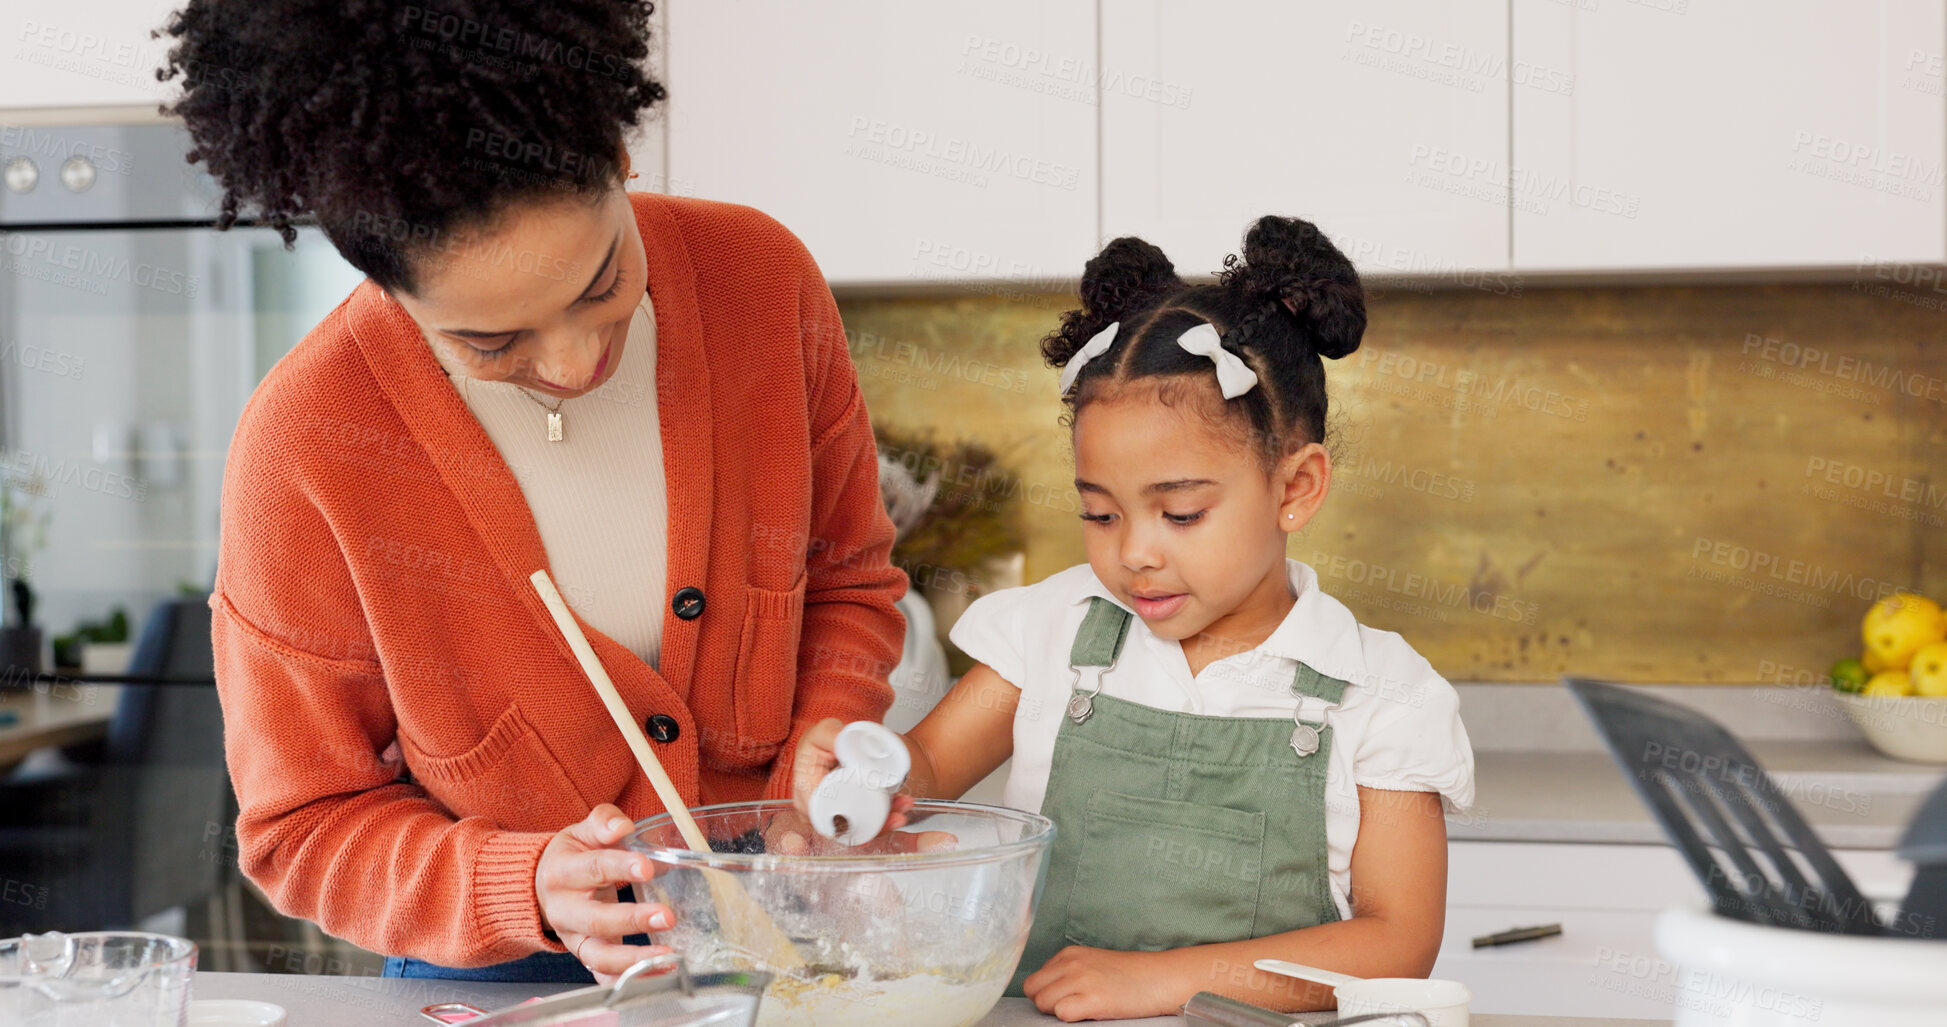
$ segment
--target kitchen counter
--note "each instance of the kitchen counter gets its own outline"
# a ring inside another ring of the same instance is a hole
[[[1448,817],[1449,835],[1453,840],[1665,844],[1667,838],[1608,752],[1522,752],[1476,751],[1476,805],[1469,812]],[[1746,745],[1830,848],[1891,849],[1929,792],[1941,782],[1942,770],[1885,758],[1861,741],[1755,741]]]
[[[1672,1003],[1661,978],[1640,989],[1610,963],[1655,953],[1651,930],[1657,910],[1702,898],[1702,892],[1565,688],[1544,685],[1461,684],[1462,715],[1477,754],[1475,809],[1449,819],[1451,837],[1459,844],[1450,869],[1448,929],[1437,974],[1466,981],[1475,990],[1476,1027],[1636,1027],[1666,1023]],[[1919,804],[1947,769],[1894,761],[1871,750],[1823,689],[1783,687],[1650,686],[1649,691],[1695,707],[1733,730],[1824,838],[1871,897],[1903,895],[1907,869],[1888,852]],[[454,1000],[497,1009],[561,987],[347,977],[199,973],[199,998],[259,998],[291,1009],[291,1027],[379,1027],[415,1024],[420,1006]],[[1473,950],[1469,936],[1550,921],[1564,924],[1564,935],[1518,946]],[[1018,1027],[1057,1023],[1021,999],[1006,1000],[982,1021],[983,1027]],[[1650,1019],[1606,1019],[1510,1013],[1582,1014],[1588,1011]],[[1124,1022],[1179,1027],[1179,1017]],[[1612,886],[1592,891],[1590,879],[1610,881]],[[1333,1018],[1323,1012],[1302,1017],[1314,1022]]]
[[[490,1010],[512,1005],[532,996],[554,994],[567,988],[560,986],[481,983],[392,978],[223,973],[197,973],[193,992],[197,999],[247,999],[275,1003],[289,1011],[289,1027],[403,1027],[428,1024],[417,1012],[424,1005],[445,1002],[467,1002]],[[1655,1027],[1669,1021],[1488,1015],[1472,1016],[1474,1027]],[[1061,1022],[1038,1012],[1025,999],[1006,999],[981,1022],[981,1027],[1023,1027]],[[1161,1027],[1181,1027],[1181,1018],[1172,1016],[1114,1022]],[[1333,1013],[1306,1014],[1304,1020],[1329,1020]]]
[[[1449,835],[1453,840],[1592,843],[1667,844],[1665,836],[1567,690],[1553,685],[1459,685],[1463,718],[1475,748],[1476,800],[1473,810],[1449,818]],[[1868,746],[1824,688],[1789,686],[1692,686],[1649,686],[1645,691],[1696,708],[1732,730],[1832,849],[1891,849],[1927,794],[1947,776],[1947,768],[1892,760]]]

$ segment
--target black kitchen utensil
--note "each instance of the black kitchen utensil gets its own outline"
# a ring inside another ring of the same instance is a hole
[[[1561,923],[1522,928],[1516,928],[1487,935],[1473,937],[1471,943],[1473,949],[1519,943],[1557,936],[1563,934]]]
[[[1900,841],[1896,854],[1915,865],[1915,875],[1898,921],[1889,926],[1889,932],[1938,939],[1947,931],[1947,783],[1943,783],[1926,800]]]
[[[1885,932],[1871,905],[1765,771],[1727,730],[1696,711],[1634,690],[1592,680],[1568,678],[1564,682],[1590,715],[1617,761],[1662,828],[1702,880],[1717,914],[1755,923],[1858,935],[1879,935]]]

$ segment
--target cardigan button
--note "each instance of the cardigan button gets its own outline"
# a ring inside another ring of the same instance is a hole
[[[702,614],[705,604],[705,596],[701,589],[691,586],[683,588],[676,592],[672,600],[672,608],[680,619],[693,620]]]
[[[664,714],[655,714],[648,718],[646,724],[647,732],[650,738],[659,743],[665,743],[672,742],[680,736],[680,725],[674,718]]]

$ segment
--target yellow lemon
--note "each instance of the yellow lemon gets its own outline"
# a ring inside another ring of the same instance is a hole
[[[1868,696],[1909,696],[1914,690],[1907,671],[1884,671],[1876,674],[1868,681],[1861,694]]]
[[[1859,661],[1869,675],[1878,673],[1895,668],[1886,665],[1875,652],[1869,649],[1862,653]]]
[[[1862,623],[1862,635],[1867,651],[1878,658],[1879,664],[1889,670],[1906,668],[1914,653],[1924,646],[1947,639],[1947,622],[1943,622],[1942,609],[1930,599],[1910,593],[1897,593],[1879,601],[1869,610]]]
[[[1913,656],[1909,673],[1915,692],[1920,696],[1947,697],[1947,642],[1936,642],[1923,647]]]

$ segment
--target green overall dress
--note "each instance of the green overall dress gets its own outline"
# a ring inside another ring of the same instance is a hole
[[[1070,943],[1122,951],[1152,951],[1265,936],[1340,919],[1329,885],[1325,790],[1332,727],[1293,718],[1235,718],[1173,713],[1099,694],[1101,674],[1113,667],[1126,639],[1133,615],[1105,599],[1094,597],[1070,651],[1077,682],[1058,733],[1042,813],[1057,824],[1040,906],[1008,995],[1020,996],[1022,981]],[[1291,693],[1317,697],[1336,707],[1347,684],[1299,664]],[[1080,688],[1084,668],[1094,668],[1094,688]]]

